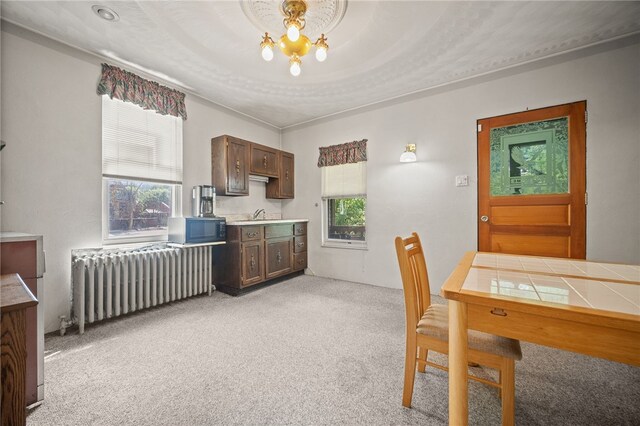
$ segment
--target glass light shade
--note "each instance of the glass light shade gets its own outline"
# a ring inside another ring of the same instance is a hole
[[[265,45],[262,49],[262,58],[266,61],[270,61],[273,59],[274,55],[273,49],[269,45]]]
[[[399,161],[404,163],[411,162],[415,162],[417,161],[417,157],[415,153],[416,149],[416,145],[414,144],[408,144],[405,148],[405,152],[402,153]]]
[[[294,24],[290,24],[287,30],[287,37],[293,42],[297,41],[299,39],[300,35],[300,31],[298,27]]]
[[[318,47],[315,54],[316,58],[319,62],[322,62],[326,60],[327,56],[327,49],[323,47]]]
[[[417,157],[415,153],[411,152],[405,152],[401,154],[400,158],[400,162],[406,163],[407,162],[415,162],[417,161]]]
[[[299,63],[297,62],[292,62],[290,66],[290,73],[295,77],[299,76],[301,72],[301,67]]]

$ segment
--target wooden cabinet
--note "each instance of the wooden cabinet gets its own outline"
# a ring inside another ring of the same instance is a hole
[[[236,138],[226,135],[215,138],[211,140],[212,184],[215,188],[217,195],[249,195],[249,172],[250,152],[251,142]]]
[[[276,239],[266,240],[265,244],[266,248],[266,274],[265,279],[271,279],[291,272],[292,268],[292,242],[291,238],[286,238],[282,239]]]
[[[263,226],[243,226],[236,230],[235,236],[239,234],[240,242],[240,257],[236,260],[239,262],[240,276],[240,287],[242,288],[264,281],[264,259]]]
[[[292,271],[293,223],[275,224],[265,226],[265,239],[266,271],[265,279],[271,279],[288,273]]]
[[[275,149],[261,145],[252,143],[251,145],[250,164],[250,173],[258,175],[277,178],[279,176],[278,157],[279,151]]]
[[[230,196],[249,195],[249,174],[268,177],[269,181],[266,185],[266,198],[281,199],[289,199],[294,198],[295,179],[294,158],[293,154],[227,135],[223,135],[212,139],[211,148],[212,184],[215,188],[217,195]]]
[[[302,222],[281,223],[260,225],[227,225],[227,253],[226,260],[223,266],[224,274],[218,280],[218,288],[222,291],[236,295],[246,288],[279,277],[295,272],[299,272],[306,268],[307,263],[306,236],[306,223]]]
[[[278,178],[269,180],[266,190],[266,198],[285,199],[293,199],[294,197],[295,180],[294,155],[287,152],[279,151],[278,154],[279,162],[278,160],[279,168]]]
[[[294,226],[293,267],[294,271],[304,270],[307,266],[307,222],[296,222]]]
[[[7,232],[0,234],[0,274],[19,274],[21,280],[33,295],[42,302],[43,290],[44,257],[42,236]],[[26,356],[26,381],[24,403],[30,405],[42,400],[44,396],[44,317],[43,302],[37,305],[29,307],[25,310]]]
[[[261,241],[242,243],[241,256],[241,265],[242,269],[241,280],[241,286],[244,287],[252,285],[263,281],[264,277],[264,265],[263,242]]]
[[[26,335],[26,310],[34,307],[38,303],[18,274],[8,274],[0,276],[0,292],[3,296],[0,301],[1,321],[1,397],[1,425],[26,425],[26,411],[27,401],[25,396],[27,387],[28,349]]]

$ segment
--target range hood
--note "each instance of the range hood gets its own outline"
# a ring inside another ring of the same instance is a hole
[[[254,175],[250,174],[249,176],[249,180],[252,181],[258,182],[267,183],[269,182],[269,178],[265,176]]]

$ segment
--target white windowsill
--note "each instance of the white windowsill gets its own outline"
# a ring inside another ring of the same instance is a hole
[[[367,243],[365,242],[358,242],[352,241],[354,242],[344,241],[336,241],[330,240],[322,242],[321,247],[332,248],[344,249],[359,250],[368,250]]]

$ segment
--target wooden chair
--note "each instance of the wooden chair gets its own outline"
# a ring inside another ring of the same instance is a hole
[[[414,231],[411,236],[405,239],[396,236],[395,242],[398,260],[403,283],[406,312],[406,354],[403,398],[402,403],[406,408],[411,406],[416,364],[419,372],[424,372],[427,365],[447,371],[446,367],[428,361],[428,350],[448,355],[448,305],[432,305],[426,264],[419,236]],[[468,346],[468,358],[470,363],[476,363],[497,370],[499,374],[498,383],[469,375],[471,379],[499,388],[502,401],[502,414],[503,424],[514,424],[515,384],[515,361],[522,357],[519,341],[476,331],[469,329]]]

